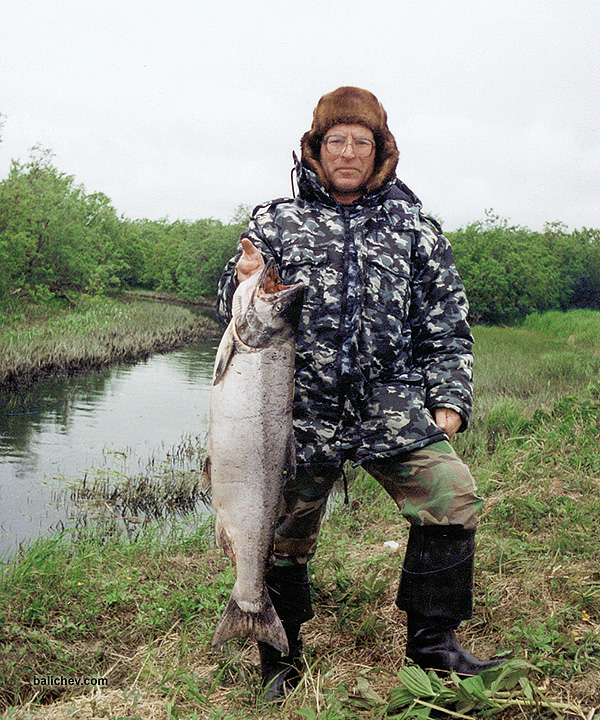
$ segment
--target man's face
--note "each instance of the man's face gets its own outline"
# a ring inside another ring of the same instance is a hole
[[[320,162],[326,177],[332,188],[331,193],[336,200],[341,203],[350,203],[361,197],[364,192],[364,185],[373,173],[375,158],[375,145],[373,133],[370,129],[358,124],[338,124],[329,129],[324,137],[321,145]],[[368,157],[362,157],[358,155],[354,141],[369,141],[372,145],[372,151]],[[342,138],[346,141],[341,152],[330,152],[327,147],[327,139],[334,138]]]

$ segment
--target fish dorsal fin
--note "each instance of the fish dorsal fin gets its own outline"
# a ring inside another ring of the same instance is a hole
[[[234,330],[233,321],[231,321],[225,331],[218,348],[215,363],[213,379],[213,386],[218,384],[223,378],[236,351],[236,342]]]

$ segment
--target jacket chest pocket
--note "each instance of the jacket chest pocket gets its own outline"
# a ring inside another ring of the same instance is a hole
[[[365,279],[365,306],[390,315],[400,321],[406,319],[410,302],[411,275],[412,271],[410,259],[411,237],[407,234],[402,234],[399,238],[379,239],[372,239],[367,243],[364,257]]]
[[[311,247],[295,246],[282,259],[282,271],[285,282],[290,283],[302,281],[306,287],[303,309],[303,316],[307,322],[319,323],[323,322],[327,324],[330,318],[339,315],[339,307],[341,275],[332,260],[327,247]]]

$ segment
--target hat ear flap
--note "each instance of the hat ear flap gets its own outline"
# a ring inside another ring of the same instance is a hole
[[[323,186],[328,190],[330,189],[330,184],[322,168],[320,161],[320,149],[322,136],[314,130],[311,129],[302,136],[301,143],[301,159],[303,163],[316,173]]]
[[[378,159],[375,164],[373,173],[367,182],[365,187],[367,192],[373,192],[383,186],[395,173],[399,157],[399,154],[395,140],[392,134],[386,127],[384,132],[380,134],[382,146]]]

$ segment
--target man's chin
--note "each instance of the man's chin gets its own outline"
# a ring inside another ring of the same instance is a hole
[[[335,183],[332,187],[333,192],[340,196],[345,197],[350,197],[364,194],[365,189],[363,184],[355,184],[351,186],[346,185],[342,185]]]

